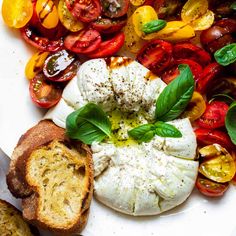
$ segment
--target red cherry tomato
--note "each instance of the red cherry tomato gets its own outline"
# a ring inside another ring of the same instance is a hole
[[[30,87],[29,85],[30,95],[32,100],[38,107],[45,108],[49,108],[53,106],[58,103],[60,99],[62,94],[62,90],[58,85],[51,83],[47,81],[45,76],[42,73],[38,73],[30,82]]]
[[[101,8],[100,1],[98,0],[65,0],[68,8],[72,15],[82,22],[90,22],[97,19],[101,14]]]
[[[36,48],[42,51],[48,51],[53,52],[61,50],[63,47],[63,39],[61,38],[57,40],[49,40],[48,38],[39,36],[35,34],[35,32],[29,27],[23,27],[25,28],[21,28],[21,34],[24,40],[31,45]]]
[[[123,16],[128,12],[129,4],[129,0],[113,0],[115,1],[107,0],[103,0],[101,1],[103,14],[104,15],[111,18],[117,18]]]
[[[203,128],[212,129],[222,127],[225,125],[225,118],[229,107],[225,102],[219,101],[214,101],[208,104],[207,105],[206,110],[202,116],[196,121],[199,126]]]
[[[189,43],[179,43],[173,46],[173,55],[175,59],[190,59],[196,62],[205,67],[207,65],[211,62],[211,55],[201,48],[193,44]]]
[[[164,82],[168,84],[177,77],[180,73],[178,69],[178,65],[183,64],[188,64],[193,74],[194,79],[196,80],[200,77],[202,73],[202,69],[201,65],[200,65],[196,62],[192,60],[188,59],[178,59],[180,60],[175,60],[165,71],[162,75],[161,77]]]
[[[229,183],[217,183],[206,178],[201,176],[198,176],[196,183],[196,186],[199,191],[206,196],[211,197],[219,197],[223,195],[228,188],[229,187]]]
[[[235,148],[235,147],[232,142],[228,135],[222,131],[218,130],[208,129],[203,128],[199,128],[194,131],[196,135],[198,143],[202,145],[208,145],[215,144],[215,143],[220,145],[229,151]]]
[[[172,59],[172,45],[168,42],[161,40],[154,40],[144,45],[144,46],[140,51],[137,56],[137,60],[143,65],[149,69],[154,73],[158,75],[162,72],[169,66]]]
[[[108,34],[120,31],[126,24],[127,18],[126,20],[126,16],[125,18],[116,19],[104,18],[100,18],[97,20],[91,23],[92,27],[93,28],[98,31],[105,34]]]
[[[196,86],[196,90],[202,94],[204,94],[210,86],[214,81],[221,72],[222,70],[222,66],[221,66],[217,63],[215,62],[208,65],[208,66],[204,68],[202,75],[197,82]]]
[[[86,55],[91,58],[96,58],[112,56],[114,54],[118,52],[123,45],[124,44],[125,36],[123,32],[120,32],[110,39],[107,40],[102,42],[97,50],[89,54]]]
[[[101,36],[99,32],[95,30],[91,29],[85,29],[75,33],[71,34],[66,37],[64,41],[65,48],[75,53],[80,53],[85,54],[90,53],[94,51],[100,47],[101,41]]]

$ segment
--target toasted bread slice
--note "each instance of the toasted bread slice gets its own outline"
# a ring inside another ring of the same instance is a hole
[[[0,199],[0,235],[3,236],[8,236],[12,235],[17,236],[29,236],[38,235],[38,233],[36,229],[34,229],[25,222],[20,211],[12,205],[4,200]]]
[[[64,129],[58,127],[50,121],[42,121],[23,135],[14,151],[7,179],[8,186],[13,195],[22,199],[23,216],[31,223],[56,233],[60,233],[64,235],[70,235],[71,233],[80,232],[86,224],[93,191],[93,171],[92,156],[90,150],[86,145],[76,142],[72,142],[66,138]]]

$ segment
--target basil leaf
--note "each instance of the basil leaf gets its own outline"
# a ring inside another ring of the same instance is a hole
[[[159,121],[155,123],[155,134],[161,137],[169,137],[178,138],[182,137],[182,133],[174,126],[161,121]]]
[[[166,26],[167,22],[164,20],[153,20],[147,23],[142,26],[142,31],[146,34],[148,34],[158,31],[162,29]]]
[[[139,142],[149,142],[155,135],[155,126],[152,124],[143,124],[145,125],[141,125],[129,131],[128,132],[129,136],[138,141]]]
[[[188,65],[179,65],[180,75],[169,84],[166,87],[162,92],[158,98],[156,102],[156,113],[155,111],[156,120],[167,121],[173,120],[174,119],[178,117],[184,110],[188,104],[192,97],[194,89],[194,81],[192,73]]]
[[[233,44],[229,44],[218,50],[214,53],[215,60],[221,65],[226,66],[230,64],[235,62],[236,60],[236,43],[231,43]]]
[[[236,10],[236,2],[234,2],[230,5],[230,9],[235,10]]]
[[[234,102],[233,102],[229,108],[229,109],[226,116],[225,122],[226,128],[231,139],[234,144],[236,145],[236,101]]]
[[[111,124],[106,114],[100,107],[95,104],[91,103],[88,103],[88,104],[77,110],[69,115],[68,116],[66,120],[66,132],[67,134],[70,138],[79,140],[86,144],[91,144],[95,141],[100,142],[106,137],[111,135]]]

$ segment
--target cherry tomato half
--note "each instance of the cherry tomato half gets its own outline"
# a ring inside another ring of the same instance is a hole
[[[121,18],[116,19],[104,18],[100,18],[97,20],[91,23],[92,27],[93,28],[98,31],[105,34],[108,34],[120,31],[126,24],[127,20],[126,16]]]
[[[172,62],[170,66],[166,69],[161,77],[164,82],[168,84],[177,77],[180,73],[180,72],[178,69],[178,65],[183,64],[188,64],[192,72],[194,80],[198,80],[201,75],[203,70],[202,69],[201,65],[200,65],[196,62],[192,60],[188,59],[180,59],[178,60],[174,60],[174,62]]]
[[[205,113],[201,116],[199,120],[197,120],[197,124],[201,127],[203,128],[207,128],[212,129],[222,127],[225,125],[225,118],[229,107],[225,102],[219,101],[214,101],[208,104],[207,105]]]
[[[144,45],[144,46],[140,51],[137,56],[137,60],[143,65],[149,69],[154,73],[158,75],[162,72],[169,66],[172,59],[172,44],[162,40],[154,40]]]
[[[204,195],[210,197],[219,197],[223,195],[225,193],[229,186],[229,183],[220,183],[214,182],[201,176],[198,176],[196,182],[196,186],[199,191]]]
[[[38,73],[31,81],[30,79],[29,91],[30,89],[30,95],[32,100],[38,107],[45,108],[49,108],[53,106],[58,103],[61,97],[62,93],[62,89],[58,86],[54,84],[47,81],[45,76],[41,73]]]
[[[205,67],[207,65],[211,62],[211,55],[201,48],[193,44],[189,43],[177,43],[179,44],[175,44],[173,48],[173,55],[175,59],[190,59],[196,62]]]
[[[85,54],[90,53],[94,51],[100,47],[101,41],[101,36],[99,32],[95,30],[91,29],[85,29],[73,34],[68,35],[65,39],[64,42],[64,44],[65,48],[75,53],[81,53]]]
[[[104,15],[111,18],[117,18],[123,16],[128,12],[129,4],[129,0],[118,0],[114,1],[108,0],[102,0],[101,2],[102,6],[102,10]]]
[[[208,129],[202,128],[198,128],[193,132],[195,132],[197,139],[198,143],[201,145],[210,145],[215,143],[220,145],[228,150],[230,150],[234,149],[234,146],[231,140],[227,134],[222,131],[218,130]]]
[[[203,162],[200,164],[199,168],[199,172],[209,179],[219,183],[223,183],[228,182],[234,177],[236,171],[236,167],[235,162],[233,158],[226,149],[221,146],[218,144],[214,144],[212,145],[206,146],[202,148],[199,150],[200,158],[203,158]]]
[[[217,78],[217,76],[221,73],[222,69],[222,66],[215,62],[208,65],[208,66],[204,68],[202,75],[197,82],[196,86],[196,90],[202,94],[204,94],[207,90]]]
[[[65,0],[68,8],[72,15],[82,22],[86,22],[87,23],[97,19],[101,14],[101,8],[100,1],[98,0]]]
[[[102,42],[97,50],[89,54],[86,55],[91,58],[95,58],[106,57],[111,56],[119,51],[123,45],[124,44],[125,36],[123,32],[119,32],[121,33],[118,33],[110,39],[107,40]]]

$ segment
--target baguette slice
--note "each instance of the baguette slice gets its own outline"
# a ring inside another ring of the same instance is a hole
[[[4,200],[0,199],[0,235],[3,236],[8,236],[12,235],[17,236],[28,236],[39,235],[38,230],[28,225],[24,220],[20,211],[12,205]]]
[[[13,153],[7,180],[8,188],[14,196],[22,198],[23,215],[30,223],[49,230],[57,234],[68,235],[82,231],[87,221],[89,208],[93,192],[93,168],[91,151],[86,145],[76,142],[70,141],[65,135],[65,130],[56,126],[53,122],[45,120],[39,123],[24,134],[19,141]]]

